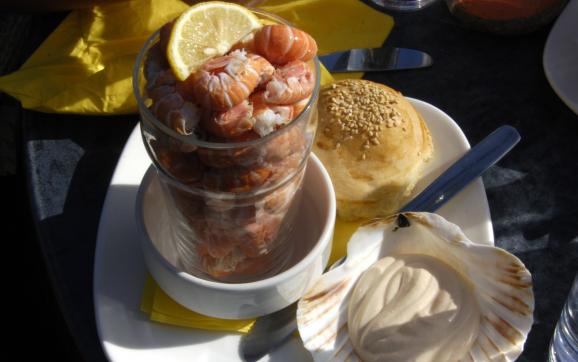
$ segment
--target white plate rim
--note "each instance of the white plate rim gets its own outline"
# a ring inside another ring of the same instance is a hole
[[[97,331],[104,353],[110,361],[121,362],[127,361],[130,359],[123,359],[119,347],[123,352],[134,353],[138,350],[115,345],[108,341],[108,336],[104,335],[104,323],[111,323],[103,320],[104,308],[101,292],[105,268],[103,258],[106,249],[113,241],[106,241],[105,237],[109,231],[108,221],[117,210],[112,210],[113,198],[111,191],[113,186],[124,185],[137,186],[141,182],[134,183],[134,174],[125,169],[129,163],[132,163],[131,157],[141,157],[144,151],[144,157],[148,157],[144,149],[140,135],[139,125],[137,125],[129,137],[120,157],[114,172],[104,201],[98,228],[94,264],[93,289],[93,300]],[[461,147],[465,150],[469,149],[469,142],[456,122],[444,112],[429,103],[407,97],[419,112],[423,114],[433,114],[444,121],[453,133]],[[482,180],[479,178],[467,187],[472,188],[483,195],[480,206],[480,212],[486,216],[480,226],[481,231],[487,238],[486,243],[493,244],[493,233],[489,206]],[[293,340],[280,350],[282,354],[296,344]],[[161,326],[160,330],[166,328],[180,330],[180,327],[169,327],[148,321],[148,323]],[[164,348],[163,352],[168,354],[175,353],[173,348]],[[142,361],[143,354],[141,353],[130,358],[138,358]],[[142,293],[141,284],[135,283],[138,287],[138,295]],[[190,329],[181,329],[189,333],[193,333],[197,331]],[[149,349],[145,347],[138,349],[151,350]],[[134,212],[134,207],[128,208]],[[452,204],[453,200],[447,203]],[[143,171],[148,167],[148,163]],[[139,305],[134,307],[138,309]],[[205,333],[201,331],[197,333]],[[416,192],[419,187],[419,183]]]

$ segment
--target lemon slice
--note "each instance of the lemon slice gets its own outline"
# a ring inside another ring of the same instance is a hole
[[[208,59],[225,54],[238,41],[255,29],[261,27],[259,19],[249,10],[239,5],[215,1],[202,3],[193,6],[180,15],[173,27],[167,49],[167,57],[174,72],[180,80],[184,80],[196,69]]]

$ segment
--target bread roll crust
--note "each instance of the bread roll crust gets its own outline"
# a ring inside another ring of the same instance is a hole
[[[430,133],[423,119],[405,97],[400,93],[384,85],[365,80],[345,80],[330,84],[321,89],[319,104],[319,128],[314,145],[314,151],[326,167],[332,179],[336,191],[338,214],[343,220],[357,220],[389,215],[397,211],[407,199],[420,177],[426,162],[433,156],[433,145]]]

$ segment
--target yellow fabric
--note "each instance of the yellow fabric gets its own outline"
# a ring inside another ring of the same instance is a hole
[[[137,0],[103,5],[81,10],[72,11],[17,72],[0,77],[0,90],[20,100],[23,108],[52,113],[103,114],[124,114],[137,112],[136,102],[132,93],[131,74],[136,55],[147,37],[166,22],[176,16],[188,6],[179,0]],[[376,47],[382,44],[393,25],[392,18],[374,10],[356,0],[267,0],[260,7],[285,18],[313,35],[319,44],[320,53],[346,49],[354,47]],[[338,74],[336,78],[361,77],[361,74]]]
[[[198,328],[206,330],[214,330],[247,333],[255,320],[224,320],[205,316],[189,310],[172,300],[156,283],[152,277],[148,276],[145,285],[141,301],[141,310],[149,315],[150,319],[154,321],[183,327],[194,328]]]
[[[20,100],[24,108],[45,112],[93,114],[113,114],[136,113],[136,103],[132,94],[131,74],[136,55],[146,39],[156,29],[182,12],[188,6],[177,0],[143,0],[114,3],[71,12],[18,71],[0,78],[0,89]]]
[[[356,222],[344,221],[337,217],[335,222],[334,233],[332,244],[332,251],[329,260],[328,264],[330,265],[339,259],[347,254],[347,243],[353,234],[362,223],[363,222]]]

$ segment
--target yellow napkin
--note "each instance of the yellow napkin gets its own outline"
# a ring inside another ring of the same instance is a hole
[[[147,276],[142,296],[140,309],[144,312],[149,315],[150,319],[154,321],[183,327],[204,329],[205,330],[227,331],[247,333],[255,320],[226,320],[209,317],[189,310],[179,304],[169,297],[156,283],[152,277]]]
[[[317,40],[320,54],[357,47],[376,47],[381,46],[393,26],[393,21],[391,17],[375,11],[358,1],[348,0],[303,0],[287,2],[286,0],[270,0],[259,6],[265,10],[279,15],[310,33]],[[180,305],[167,296],[151,277],[148,277],[142,299],[141,309],[150,316],[151,320],[185,327],[245,333],[249,330],[254,320],[233,321],[207,317],[189,310]],[[347,242],[360,223],[346,222],[336,219],[332,252],[329,263],[332,263],[346,254],[346,246]],[[363,73],[332,75],[322,68],[322,83],[330,82],[334,78],[360,78]]]
[[[23,108],[52,113],[103,114],[137,113],[136,103],[132,93],[131,74],[136,55],[147,37],[166,22],[181,13],[188,5],[178,0],[136,0],[109,4],[71,12],[18,71],[0,78],[0,90],[20,100]],[[356,0],[270,0],[262,3],[260,7],[283,17],[312,34],[319,44],[320,54],[355,47],[376,47],[382,44],[393,25],[392,18],[374,10]],[[340,77],[360,77],[362,74],[338,76]]]
[[[136,113],[136,103],[132,92],[131,75],[136,55],[146,39],[155,30],[187,8],[187,4],[174,0],[142,0],[138,1],[117,2],[87,9],[72,11],[21,67],[18,71],[0,78],[0,90],[5,92],[20,100],[24,108],[45,112],[93,114],[113,114]]]

